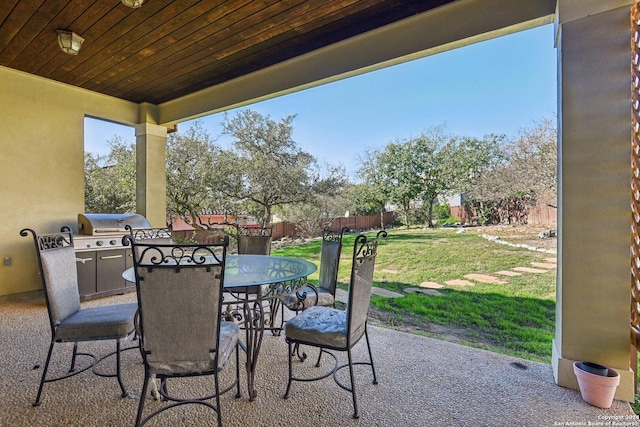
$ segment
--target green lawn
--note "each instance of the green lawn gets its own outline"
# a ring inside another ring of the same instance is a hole
[[[551,362],[551,344],[554,334],[555,310],[555,270],[540,274],[524,273],[520,276],[507,278],[499,275],[508,284],[486,284],[475,282],[475,286],[447,286],[439,290],[443,296],[430,296],[419,294],[404,294],[403,289],[427,281],[441,283],[453,279],[462,279],[465,274],[475,273],[495,275],[497,271],[531,266],[531,262],[542,262],[553,255],[498,244],[483,239],[472,227],[461,233],[456,229],[429,229],[390,230],[386,240],[379,248],[373,285],[406,295],[395,299],[372,296],[371,316],[373,320],[389,326],[523,358],[547,363]],[[302,257],[319,265],[321,242],[317,240],[304,245],[276,250],[273,255]],[[348,283],[355,235],[346,235],[344,241],[339,277],[339,286],[346,289]],[[317,273],[309,278],[311,282],[317,281]]]

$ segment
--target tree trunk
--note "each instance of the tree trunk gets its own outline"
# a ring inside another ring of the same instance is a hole
[[[265,229],[270,222],[271,218],[271,207],[272,206],[269,205],[265,206],[265,218],[263,218],[261,225]]]
[[[427,218],[428,224],[428,228],[434,228],[433,221],[432,222],[433,212],[433,204],[431,201],[429,202]]]
[[[405,221],[405,225],[408,227],[412,226],[411,225],[410,212],[410,201],[405,201],[405,203],[403,203],[403,208]]]

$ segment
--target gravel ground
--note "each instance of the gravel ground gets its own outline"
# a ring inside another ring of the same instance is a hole
[[[224,425],[229,426],[373,426],[427,427],[434,426],[519,426],[524,427],[584,425],[613,425],[638,426],[638,420],[627,402],[615,401],[610,409],[600,409],[583,402],[579,392],[557,386],[554,381],[551,366],[379,327],[370,327],[370,337],[379,383],[372,385],[370,372],[362,366],[355,370],[361,416],[358,420],[351,419],[352,405],[350,395],[328,378],[319,382],[293,384],[289,399],[283,399],[287,375],[287,351],[284,337],[265,336],[257,368],[258,398],[252,402],[247,399],[246,386],[242,389],[244,398],[236,399],[230,392],[221,398]],[[133,426],[138,399],[120,398],[118,385],[114,379],[96,377],[88,372],[60,382],[45,385],[42,406],[32,407],[41,370],[34,367],[43,363],[49,339],[46,309],[41,299],[0,301],[0,387],[4,391],[0,413],[0,426]],[[214,415],[191,405],[180,410],[166,412],[150,425],[177,426],[216,426]],[[143,370],[139,353],[134,350],[125,352],[123,359],[124,380],[133,394],[140,395]],[[201,391],[211,382],[196,381],[194,385],[172,380],[170,387],[174,392]],[[84,303],[90,305],[135,301],[135,295],[131,293]],[[81,347],[103,354],[113,348],[113,343],[85,344]],[[366,347],[363,341],[356,346],[355,358],[361,361]],[[315,370],[306,363],[296,363],[296,369]],[[160,403],[148,400],[149,409]],[[225,379],[232,370],[225,369]]]

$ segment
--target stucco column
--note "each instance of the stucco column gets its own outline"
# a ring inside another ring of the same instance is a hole
[[[572,367],[574,361],[589,361],[615,368],[622,376],[615,398],[633,402],[634,375],[630,367],[630,145],[631,136],[630,79],[630,33],[629,12],[631,0],[559,0],[557,13],[559,174],[557,310],[555,339],[553,343],[553,369],[556,382],[562,386],[579,389]]]
[[[146,123],[142,123],[135,126],[136,136],[136,211],[147,218],[153,227],[166,227],[166,149],[167,127]]]

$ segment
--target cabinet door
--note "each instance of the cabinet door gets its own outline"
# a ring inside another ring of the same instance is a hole
[[[78,288],[80,296],[94,294],[97,290],[96,285],[96,252],[76,252],[76,259],[78,282]]]
[[[121,289],[125,288],[125,282],[121,275],[125,269],[125,249],[118,249],[116,250],[98,251],[97,254],[96,281],[97,291],[100,292]]]

